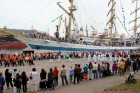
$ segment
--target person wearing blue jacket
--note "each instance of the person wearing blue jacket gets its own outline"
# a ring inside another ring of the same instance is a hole
[[[87,64],[83,67],[84,73],[84,79],[87,80],[88,80],[88,65]]]
[[[3,89],[5,84],[5,80],[3,76],[2,77],[2,72],[0,72],[0,93],[3,93]]]

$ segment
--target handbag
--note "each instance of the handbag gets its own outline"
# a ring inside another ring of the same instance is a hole
[[[32,79],[32,72],[29,78]]]

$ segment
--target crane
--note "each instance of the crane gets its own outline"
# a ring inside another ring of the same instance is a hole
[[[59,34],[61,23],[63,14],[53,20],[52,22],[55,22],[58,18],[59,20],[59,21],[57,25],[56,26],[56,30],[55,34],[57,41],[59,38]]]

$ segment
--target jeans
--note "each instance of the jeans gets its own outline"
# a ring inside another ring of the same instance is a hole
[[[73,79],[73,75],[69,75],[69,79],[71,83]]]
[[[117,71],[115,69],[113,72],[114,77],[116,74],[117,76]]]
[[[67,86],[68,83],[67,78],[66,76],[61,76],[62,82],[63,87],[64,85],[64,79]]]
[[[94,78],[95,79],[99,78],[98,77],[98,71],[97,70],[93,70]]]
[[[102,78],[103,78],[103,71],[99,71],[99,77]]]
[[[89,79],[92,79],[92,73],[89,74]]]
[[[57,86],[58,84],[58,77],[54,77],[54,85]]]

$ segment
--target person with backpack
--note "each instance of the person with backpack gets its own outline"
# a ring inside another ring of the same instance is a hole
[[[3,89],[5,84],[5,80],[3,76],[2,72],[0,72],[0,93],[3,93]]]

